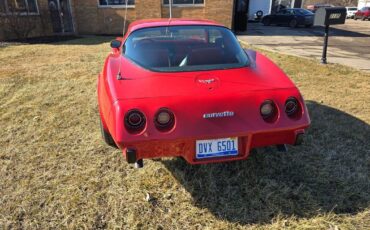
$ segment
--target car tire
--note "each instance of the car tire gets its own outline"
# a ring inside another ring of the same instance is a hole
[[[357,21],[357,17],[355,15],[353,19],[356,21]]]
[[[100,124],[101,134],[103,139],[106,144],[110,146],[118,149],[118,148],[112,137],[109,132],[104,129],[101,118],[100,119]]]
[[[296,28],[298,25],[298,23],[296,19],[292,19],[289,23],[289,26],[292,28]]]
[[[367,20],[366,19],[366,17],[364,16],[360,19],[363,21]]]
[[[262,21],[263,25],[265,26],[269,26],[271,24],[271,20],[268,18],[264,18]]]

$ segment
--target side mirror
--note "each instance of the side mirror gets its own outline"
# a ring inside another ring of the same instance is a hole
[[[113,40],[113,42],[112,40],[110,44],[111,48],[115,49],[119,49],[121,45],[121,41],[117,40]]]

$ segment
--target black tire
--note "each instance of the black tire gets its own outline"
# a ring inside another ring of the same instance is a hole
[[[354,20],[358,21],[357,20],[357,17],[355,16],[354,15]]]
[[[269,26],[271,24],[271,20],[268,18],[264,18],[262,21],[263,25],[265,26]]]
[[[367,20],[366,19],[366,17],[364,16],[360,19],[363,21]]]
[[[105,130],[104,131],[103,125],[100,117],[100,124],[101,134],[103,139],[106,144],[110,146],[118,149],[118,148],[109,132]]]
[[[298,23],[296,19],[292,19],[289,23],[289,26],[292,28],[296,28],[298,25]]]
[[[263,11],[260,10],[256,12],[256,16],[261,17],[263,16]]]

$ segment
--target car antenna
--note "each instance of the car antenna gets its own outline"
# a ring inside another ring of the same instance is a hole
[[[124,23],[122,35],[124,36],[122,36],[124,39],[126,28],[127,14],[128,0],[125,0],[125,8]],[[117,76],[117,80],[121,80],[122,79],[121,70],[121,62],[120,60],[119,66],[119,70]]]

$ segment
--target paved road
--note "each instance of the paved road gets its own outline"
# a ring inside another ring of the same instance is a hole
[[[278,26],[264,26],[259,23],[249,23],[248,30],[244,35],[237,35],[241,40],[258,47],[283,53],[313,58],[320,60],[322,53],[323,39],[324,31],[323,27],[303,28],[293,28]],[[370,21],[355,21],[349,18],[344,25],[337,25],[331,27],[329,42],[328,59],[328,63],[337,63],[347,65],[361,70],[370,71]]]

